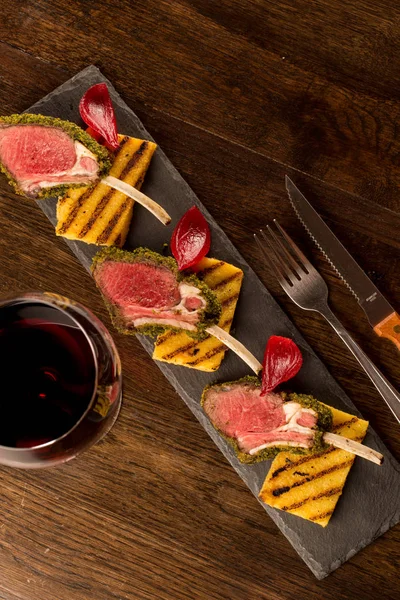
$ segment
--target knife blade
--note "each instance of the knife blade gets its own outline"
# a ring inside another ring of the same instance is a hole
[[[285,179],[286,187],[290,201],[298,217],[311,237],[326,257],[330,263],[352,292],[363,310],[376,334],[388,338],[400,349],[400,318],[394,309],[330,229],[290,178],[286,174]]]

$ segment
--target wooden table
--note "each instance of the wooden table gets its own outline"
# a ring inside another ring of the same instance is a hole
[[[359,343],[396,386],[400,385],[399,357],[392,345],[375,337],[350,292],[312,244],[295,218],[284,193],[283,176],[289,167],[320,213],[387,297],[399,310],[400,230],[400,136],[399,6],[392,0],[354,2],[339,0],[190,0],[104,1],[0,0],[0,98],[2,115],[22,111],[89,63],[97,64],[133,109],[331,371],[398,459],[400,455],[399,427],[355,361],[320,316],[299,310],[283,293],[269,270],[261,266],[251,233],[276,216],[309,254],[328,282],[332,307]],[[257,600],[399,598],[400,528],[396,526],[323,581],[318,582],[245,487],[136,340],[114,333],[124,368],[124,403],[118,423],[103,441],[73,462],[52,470],[29,472],[0,468],[0,598],[7,600],[133,600],[234,599]],[[35,204],[14,195],[1,177],[0,293],[39,289],[62,293],[90,307],[109,326],[109,319],[95,286]]]

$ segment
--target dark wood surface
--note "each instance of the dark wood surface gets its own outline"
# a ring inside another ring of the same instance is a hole
[[[163,0],[99,2],[70,0],[0,0],[0,113],[20,112],[85,66],[96,63],[139,117],[204,203],[396,457],[400,458],[399,427],[364,374],[323,319],[297,308],[282,292],[268,268],[261,266],[251,233],[276,216],[305,250],[329,283],[331,305],[351,334],[398,388],[400,384],[399,355],[389,342],[376,338],[351,294],[308,239],[291,210],[284,191],[283,176],[288,169],[336,234],[399,311],[400,285],[396,276],[400,269],[400,142],[399,9],[393,0],[346,2],[339,0],[252,1],[248,0]],[[396,526],[324,580],[318,582],[245,487],[136,340],[113,333],[122,358],[125,379],[124,402],[119,420],[104,440],[71,463],[52,470],[29,472],[0,468],[0,598],[7,600],[237,599],[258,600],[393,598],[399,597],[400,529]],[[14,195],[1,177],[0,294],[35,289],[62,293],[89,306],[109,326],[109,318],[93,283],[35,204]]]

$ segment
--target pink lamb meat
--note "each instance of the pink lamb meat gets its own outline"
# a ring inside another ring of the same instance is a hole
[[[75,124],[39,115],[14,115],[10,117],[0,117],[0,165],[18,192],[30,197],[40,197],[43,191],[61,186],[76,185],[87,185],[95,182],[109,167],[108,152],[93,140]]]
[[[175,259],[165,257],[144,248],[130,252],[109,248],[96,255],[92,268],[95,280],[105,299],[117,328],[125,332],[138,331],[151,334],[149,327],[174,328],[197,332],[199,326],[209,320],[214,323],[220,314],[220,306],[213,303],[214,295],[196,278],[179,275]]]
[[[95,181],[98,175],[98,165],[95,157],[81,144],[75,141],[63,130],[39,125],[22,125],[8,126],[0,125],[0,159],[3,165],[18,183],[20,187],[26,194],[34,196],[42,187],[51,187],[56,184],[89,183]]]
[[[224,385],[218,385],[207,388],[203,395],[202,403],[204,410],[215,427],[227,437],[235,440],[240,450],[247,454],[254,455],[267,447],[286,446],[298,447],[306,449],[311,448],[314,442],[315,429],[318,419],[317,412],[294,401],[285,402],[280,394],[271,393],[264,396],[260,395],[261,388],[254,384],[240,381]]]

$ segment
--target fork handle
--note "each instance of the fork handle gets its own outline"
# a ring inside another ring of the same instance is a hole
[[[383,398],[397,420],[400,424],[400,395],[367,356],[346,330],[338,319],[327,305],[318,308],[317,312],[319,312],[329,323],[358,361]]]

